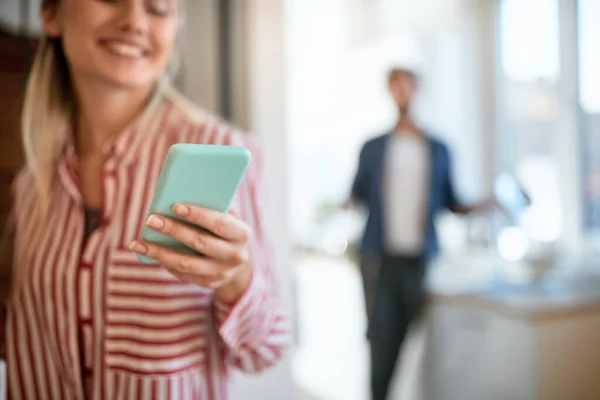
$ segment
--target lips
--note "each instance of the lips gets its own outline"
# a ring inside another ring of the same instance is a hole
[[[134,43],[117,40],[104,40],[100,42],[103,47],[112,53],[119,56],[128,58],[133,59],[139,59],[147,56],[149,52],[145,47],[139,45]]]

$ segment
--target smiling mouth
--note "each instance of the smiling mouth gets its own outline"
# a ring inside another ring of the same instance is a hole
[[[128,58],[133,59],[139,59],[148,56],[148,51],[141,47],[133,44],[119,41],[102,41],[101,44],[102,46],[112,53],[119,56]]]

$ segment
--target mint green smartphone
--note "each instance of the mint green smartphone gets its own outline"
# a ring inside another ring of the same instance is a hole
[[[213,145],[185,144],[174,144],[169,150],[158,181],[148,215],[157,214],[179,220],[173,213],[172,208],[175,204],[189,204],[224,212],[228,211],[234,199],[251,159],[250,153],[245,147]],[[146,241],[160,245],[178,251],[192,254],[196,252],[172,238],[143,226],[141,238]],[[154,260],[138,255],[138,259],[145,263],[157,263]]]

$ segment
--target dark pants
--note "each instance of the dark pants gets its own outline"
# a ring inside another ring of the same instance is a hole
[[[376,287],[374,294],[369,292],[365,281],[365,297],[371,296],[372,301],[367,301],[367,310],[369,315],[369,330],[368,334],[371,354],[371,380],[372,400],[386,400],[401,346],[411,323],[418,315],[423,302],[423,287],[424,263],[422,257],[388,256],[383,256],[380,260],[378,269]],[[363,271],[369,266],[363,265]]]

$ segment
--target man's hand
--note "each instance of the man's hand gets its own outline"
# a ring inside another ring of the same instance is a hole
[[[356,198],[352,197],[350,197],[339,205],[339,208],[343,210],[350,210],[355,207],[359,204],[359,202]]]
[[[461,205],[454,211],[458,214],[463,215],[467,215],[473,213],[480,212],[484,212],[490,210],[494,208],[500,208],[496,198],[493,196],[491,196],[477,203],[469,205]]]

